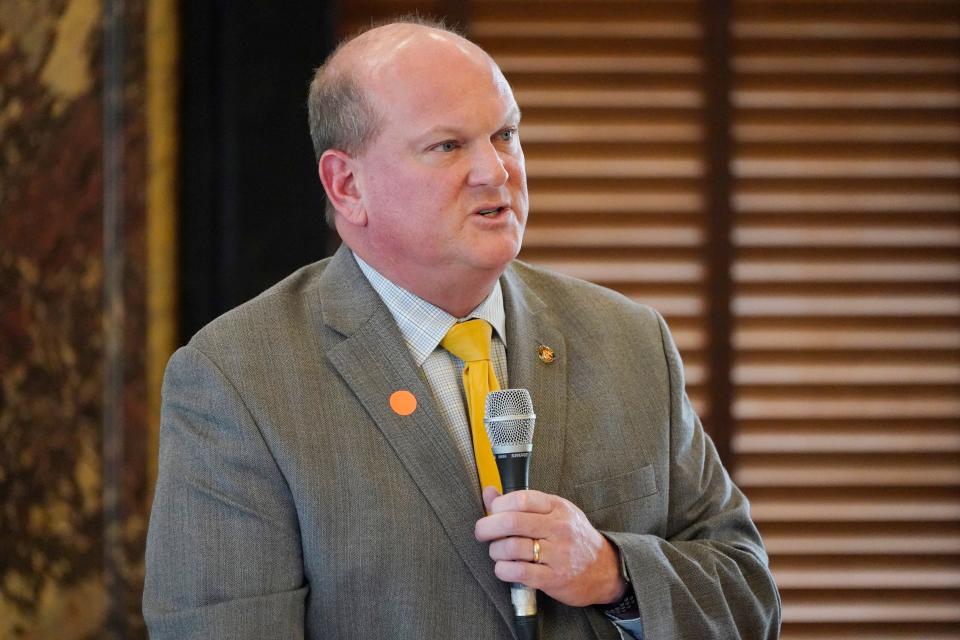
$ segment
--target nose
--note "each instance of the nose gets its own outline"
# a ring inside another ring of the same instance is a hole
[[[502,186],[507,180],[509,175],[499,151],[492,143],[488,142],[479,146],[472,156],[472,164],[468,178],[468,183],[472,186]]]

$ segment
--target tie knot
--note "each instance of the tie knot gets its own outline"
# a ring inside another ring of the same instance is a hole
[[[483,319],[475,319],[456,324],[449,330],[441,342],[442,347],[465,363],[490,359],[490,344],[492,332],[492,326]]]

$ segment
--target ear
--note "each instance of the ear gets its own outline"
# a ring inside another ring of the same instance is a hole
[[[354,159],[341,150],[329,149],[322,154],[318,163],[318,173],[328,198],[338,213],[349,224],[360,226],[366,226],[366,213],[358,187]]]

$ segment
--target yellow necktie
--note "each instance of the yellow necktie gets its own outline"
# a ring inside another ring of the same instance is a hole
[[[453,325],[441,342],[442,347],[464,362],[463,379],[476,463],[481,488],[488,486],[494,486],[502,492],[500,479],[483,421],[486,397],[489,392],[500,389],[490,358],[491,325],[484,320],[475,319]]]

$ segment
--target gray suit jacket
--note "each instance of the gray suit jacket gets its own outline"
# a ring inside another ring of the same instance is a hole
[[[263,294],[212,322],[171,358],[164,382],[159,475],[148,537],[144,613],[152,638],[512,638],[508,585],[496,579],[486,546],[472,536],[483,507],[423,376],[414,363],[390,313],[362,275],[348,251],[341,249],[335,257],[303,268]],[[594,285],[540,271],[517,262],[503,274],[510,384],[530,390],[537,415],[530,486],[571,499],[620,547],[638,596],[646,639],[773,638],[779,633],[779,599],[746,499],[728,478],[685,395],[680,360],[664,323],[655,311]],[[543,640],[619,637],[597,608],[568,608],[540,594]],[[405,388],[418,398],[417,411],[403,418],[389,409],[389,394]],[[538,345],[552,346],[557,358],[549,365],[537,358]]]

